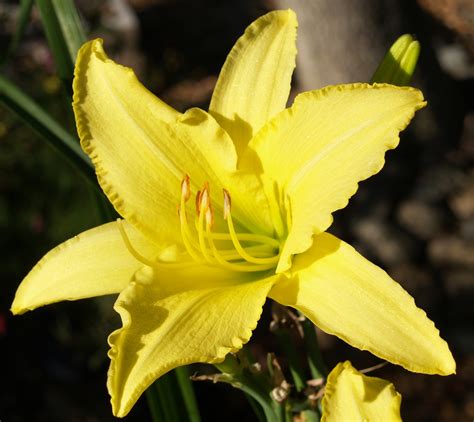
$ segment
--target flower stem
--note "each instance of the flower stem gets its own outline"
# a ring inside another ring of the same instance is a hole
[[[270,391],[267,391],[255,377],[240,367],[235,357],[229,354],[222,363],[213,364],[227,378],[222,378],[218,381],[229,383],[235,388],[242,390],[249,397],[249,401],[252,400],[260,405],[264,415],[264,419],[268,422],[284,422],[284,415],[282,406],[271,398]],[[257,411],[256,414],[260,418],[262,412]],[[255,402],[252,408],[254,409]]]
[[[244,394],[253,411],[257,418],[259,422],[266,422],[266,419],[265,414],[262,408],[259,404],[253,397],[249,395],[244,392]]]

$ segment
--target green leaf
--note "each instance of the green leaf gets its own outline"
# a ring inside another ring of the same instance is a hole
[[[53,55],[58,75],[69,88],[71,91],[71,82],[73,78],[73,67],[74,63],[70,56],[62,34],[52,1],[50,0],[37,0],[36,4],[37,4],[40,14],[43,26],[48,43]]]
[[[77,53],[82,44],[87,40],[86,35],[81,21],[73,0],[52,0],[52,2],[67,49],[72,62],[75,63]]]
[[[33,4],[33,0],[20,0],[20,8],[17,23],[9,45],[4,56],[1,59],[1,64],[4,64],[16,49],[24,33],[27,24],[30,17]]]
[[[4,76],[0,75],[0,102],[17,115],[43,138],[54,147],[61,152],[96,186],[97,182],[93,166],[89,159],[81,149],[76,138],[70,134],[63,128],[42,108]]]
[[[410,34],[405,34],[398,38],[389,50],[382,61],[371,79],[371,83],[388,83],[400,86],[404,86],[409,84],[416,68],[420,52],[420,44]]]
[[[86,39],[84,31],[76,8],[72,0],[37,0],[36,3],[38,7],[48,43],[54,57],[59,77],[62,79],[69,93],[72,93],[72,82],[75,62],[78,49]]]
[[[199,411],[192,384],[190,378],[188,367],[184,366],[175,369],[175,373],[181,393],[183,397],[183,403],[186,410],[187,415],[190,422],[200,422],[201,420]]]

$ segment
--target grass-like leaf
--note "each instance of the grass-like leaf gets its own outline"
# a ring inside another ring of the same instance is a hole
[[[43,138],[54,147],[65,155],[95,186],[97,182],[93,166],[89,159],[81,149],[76,138],[59,125],[53,118],[32,99],[4,76],[0,75],[0,102],[17,115]]]
[[[38,7],[48,43],[54,57],[59,77],[62,79],[69,94],[72,94],[72,83],[75,59],[80,46],[86,39],[81,22],[73,1],[71,0],[37,0],[36,3]]]

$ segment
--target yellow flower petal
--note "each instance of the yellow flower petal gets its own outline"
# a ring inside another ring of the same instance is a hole
[[[205,181],[223,187],[219,180],[235,169],[237,157],[232,140],[210,115],[200,109],[192,109],[183,114],[179,114],[157,98],[142,86],[135,76],[132,70],[116,64],[105,56],[100,39],[85,44],[79,52],[75,72],[73,105],[82,146],[94,163],[100,184],[117,211],[132,224],[159,244],[180,242],[179,222],[176,209],[180,199],[180,185],[184,175],[189,173],[194,191],[201,188]]]
[[[292,73],[295,66],[296,48],[295,44],[297,23],[296,15],[290,10],[285,11],[273,11],[253,22],[238,41],[229,54],[220,74],[210,105],[210,112],[232,137],[235,143],[239,155],[253,135],[272,117],[285,108],[289,93]]]
[[[121,417],[126,415],[142,393],[154,380],[175,367],[195,362],[221,362],[227,353],[239,350],[250,338],[260,316],[268,291],[273,283],[272,279],[243,283],[247,277],[216,268],[196,264],[177,270],[165,270],[155,274],[149,269],[145,269],[137,274],[137,280],[121,293],[114,308],[121,314],[123,327],[109,336],[111,364],[108,375],[108,386],[114,415]]]
[[[439,332],[421,309],[417,308],[412,297],[397,283],[390,278],[384,271],[361,256],[349,245],[326,232],[315,237],[313,247],[305,253],[295,257],[292,269],[293,276],[286,281],[275,285],[269,296],[280,303],[297,308],[322,330],[337,336],[353,346],[368,351],[381,358],[404,367],[414,372],[447,375],[455,372],[455,362],[446,342],[439,336]]]
[[[130,281],[135,271],[142,266],[126,249],[116,223],[113,222],[88,230],[61,244],[46,254],[27,275],[18,288],[11,310],[15,314],[20,314],[44,305],[64,300],[73,300],[121,292]],[[145,254],[150,254],[152,250],[151,244],[129,225],[123,221],[130,239],[138,250]]]
[[[383,85],[352,84],[335,86],[301,94],[297,97],[293,106],[280,114],[261,130],[249,145],[257,153],[258,158],[250,156],[245,166],[262,167],[263,173],[275,180],[281,192],[282,205],[289,201],[291,220],[289,233],[279,266],[278,271],[285,271],[291,264],[291,255],[305,251],[310,247],[312,235],[326,230],[332,222],[331,213],[346,206],[350,197],[356,192],[359,182],[378,172],[383,167],[385,151],[396,147],[399,141],[399,132],[406,127],[416,111],[425,105],[421,92],[412,88]]]
[[[346,361],[337,365],[328,376],[322,403],[323,411],[321,422],[360,421],[366,421],[401,422],[400,410],[401,396],[395,389],[394,384],[379,378],[366,376],[353,368],[350,362]]]

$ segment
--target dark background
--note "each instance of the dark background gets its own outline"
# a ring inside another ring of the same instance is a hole
[[[389,45],[403,32],[415,33],[422,43],[422,55],[414,85],[422,88],[429,103],[402,137],[400,148],[387,154],[387,164],[380,174],[363,184],[347,208],[337,213],[331,231],[354,245],[364,255],[384,268],[414,296],[418,305],[426,310],[450,345],[458,365],[457,375],[446,377],[420,375],[389,365],[373,374],[392,381],[403,397],[402,414],[406,420],[429,421],[471,421],[474,417],[474,300],[474,120],[472,86],[474,71],[474,5],[468,1],[379,1],[341,2],[277,1],[225,1],[132,0],[128,1],[77,1],[90,38],[103,36],[107,52],[117,61],[134,68],[147,87],[180,111],[193,106],[207,107],[221,65],[233,44],[250,22],[272,8],[293,6],[299,13],[299,60],[292,94],[331,83],[367,81]],[[0,299],[0,418],[3,422],[26,421],[113,421],[105,384],[108,364],[106,336],[120,324],[112,309],[113,297],[56,304],[16,318],[8,312],[17,286],[40,257],[55,245],[100,222],[90,188],[77,171],[7,110],[0,107],[0,244],[2,293]],[[23,40],[5,68],[4,72],[72,131],[75,125],[44,37],[38,13],[34,10]],[[201,382],[195,384],[204,421],[254,420],[242,393],[227,386]],[[373,355],[355,350],[333,337],[321,335],[322,351],[330,369],[339,361],[350,359],[359,370],[379,362]],[[267,308],[249,347],[263,360],[265,352],[280,350],[268,330],[271,311]],[[15,25],[18,8],[17,2],[0,1],[0,51],[4,53]],[[141,398],[126,420],[148,420],[146,401]],[[200,373],[205,369],[197,365],[194,369]]]

